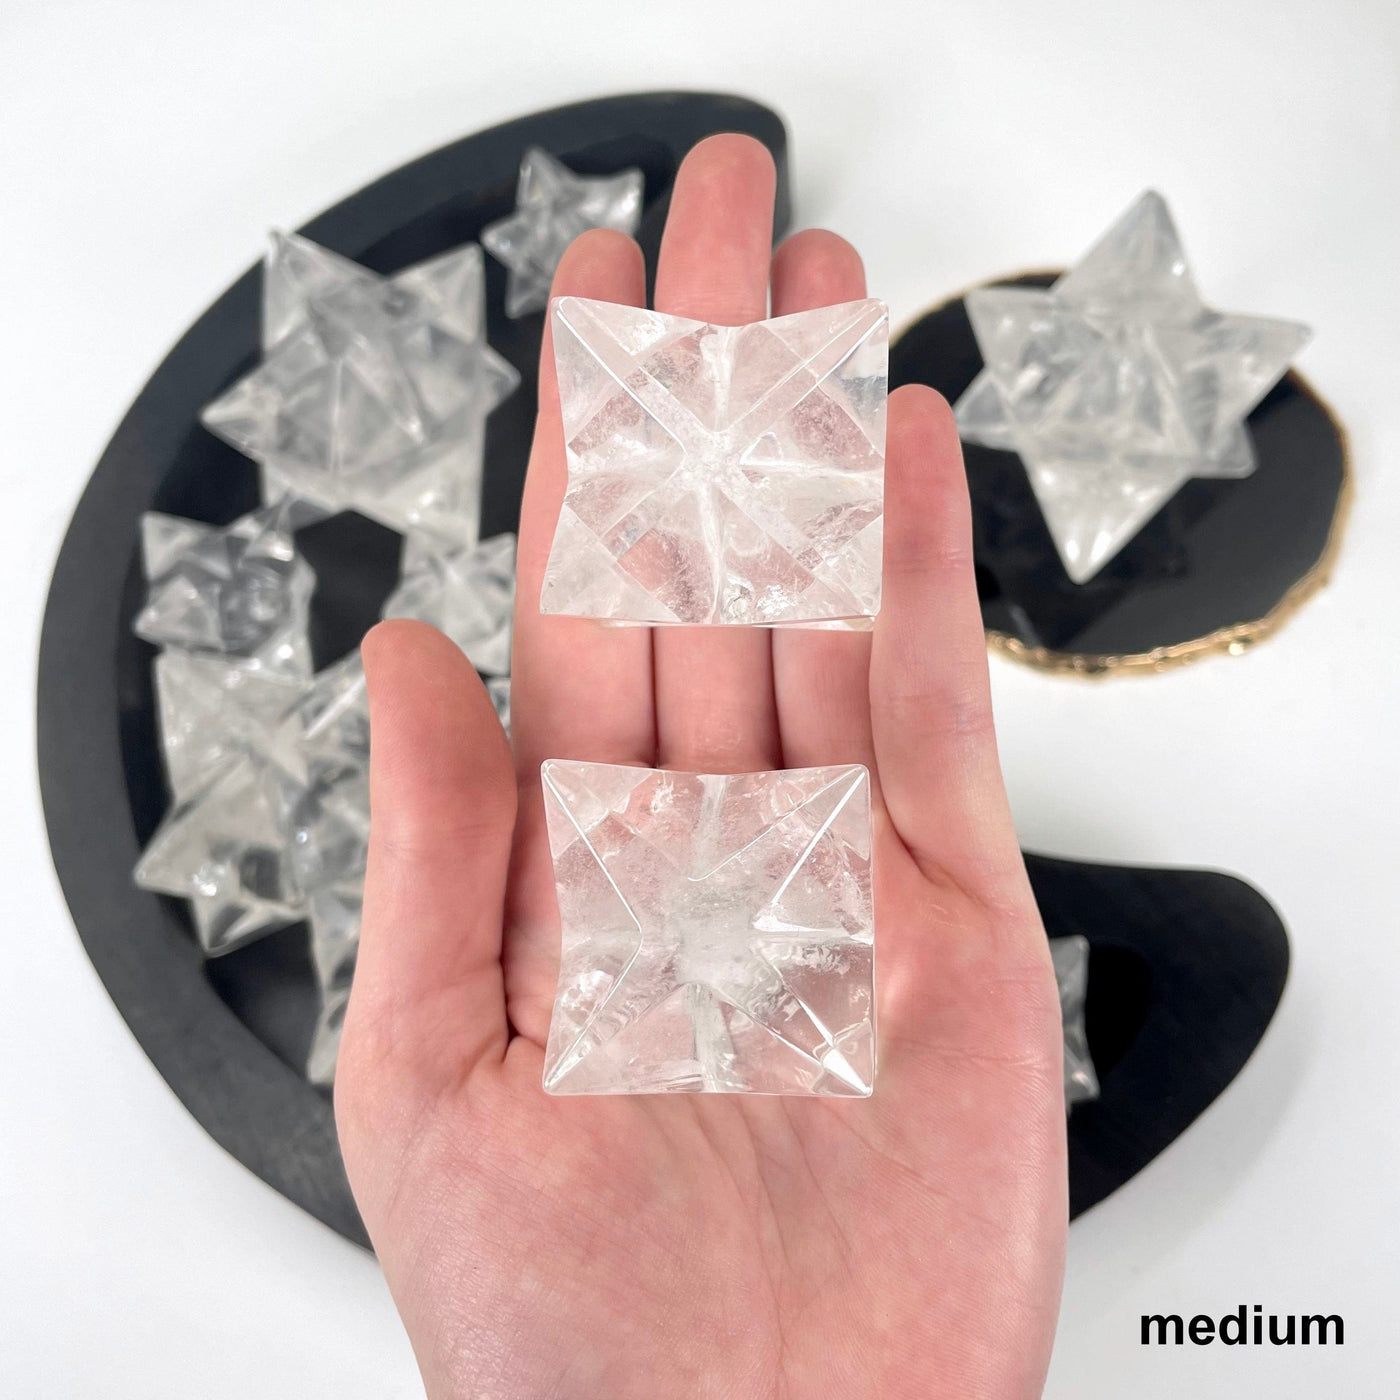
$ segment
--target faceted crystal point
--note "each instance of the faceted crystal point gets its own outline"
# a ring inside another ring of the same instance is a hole
[[[864,1096],[872,1091],[875,1063],[870,790],[865,768],[846,766],[726,776],[554,760],[541,771],[562,931],[561,969],[546,1053],[543,1087],[553,1094],[699,1091]]]
[[[1089,1049],[1086,1031],[1085,1014],[1090,946],[1086,938],[1077,935],[1049,940],[1061,1004],[1064,1045],[1064,1084],[1067,1110],[1078,1103],[1098,1099],[1099,1085]]]
[[[516,536],[507,532],[476,545],[443,549],[410,536],[406,547],[401,584],[383,605],[384,618],[412,618],[436,626],[457,643],[478,670],[488,675],[505,675],[509,673],[514,601]]]
[[[295,677],[308,676],[312,667],[306,633],[308,607],[315,580],[311,569],[295,550],[287,509],[274,506],[261,508],[221,528],[150,511],[142,517],[143,562],[148,583],[147,601],[133,624],[137,635],[153,643],[245,661],[260,670]]]
[[[277,234],[264,266],[263,361],[202,413],[204,425],[262,465],[267,498],[291,497],[326,513],[352,507],[399,530],[428,531],[460,542],[475,539],[486,416],[519,384],[518,373],[486,345],[484,267],[480,248],[472,243],[385,279],[296,235]]]
[[[874,616],[880,600],[888,314],[883,302],[864,300],[737,327],[714,325],[621,305],[567,297],[554,302],[553,333],[569,478],[539,603],[541,611],[651,624],[809,625]]]
[[[632,236],[641,220],[644,177],[640,169],[630,168],[612,176],[590,177],[577,175],[541,148],[528,148],[520,164],[515,212],[481,230],[481,242],[488,251],[508,268],[506,314],[513,319],[546,307],[554,273],[569,244],[582,233],[593,228],[612,228]]]
[[[1253,471],[1256,458],[1243,420],[1276,382],[1311,333],[1299,323],[1210,311],[1199,298],[1165,201],[1151,190],[1142,195],[1086,256],[1047,291],[994,286],[970,292],[964,301],[986,366],[955,406],[959,432],[965,441],[1019,453],[1067,574],[1079,584],[1095,576],[1190,477],[1241,477]]]

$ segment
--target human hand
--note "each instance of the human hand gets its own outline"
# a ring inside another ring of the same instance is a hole
[[[339,1060],[335,1107],[349,1178],[434,1400],[667,1397],[1011,1400],[1040,1394],[1055,1324],[1067,1221],[1059,1005],[1047,948],[1004,798],[992,726],[984,639],[974,585],[967,491],[950,411],[935,392],[910,386],[889,398],[882,611],[871,634],[800,630],[612,628],[537,612],[539,590],[567,475],[549,337],[540,370],[540,412],[521,517],[512,704],[514,759],[479,679],[453,644],[421,623],[382,623],[364,642],[372,715],[372,830],[361,949]],[[540,1082],[558,964],[558,923],[539,777],[543,758],[571,758],[719,773],[863,762],[873,775],[879,1075],[870,1099],[710,1095],[547,1097]],[[665,312],[736,324],[765,316],[775,174],[766,149],[744,137],[705,140],[679,171],[658,268],[654,304]],[[857,254],[834,234],[811,231],[791,237],[770,260],[774,316],[864,296]],[[554,292],[642,305],[643,259],[623,235],[594,231],[573,244],[556,276]]]

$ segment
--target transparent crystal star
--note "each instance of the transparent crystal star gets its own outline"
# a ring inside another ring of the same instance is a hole
[[[159,725],[174,801],[139,861],[134,877],[140,887],[189,898],[201,946],[210,957],[221,954],[305,916],[308,901],[324,890],[363,879],[368,833],[368,716],[362,669],[356,654],[308,679],[291,679],[220,660],[170,650],[156,660]]]
[[[146,847],[133,875],[139,887],[188,899],[201,946],[210,957],[224,953],[300,918],[301,895],[280,818],[294,788],[299,758],[286,733],[285,715],[305,695],[307,680],[262,669],[254,663],[191,653],[172,647],[157,657],[154,668],[159,732],[173,803]]]
[[[1100,1088],[1087,1041],[1085,1014],[1090,946],[1086,938],[1076,935],[1049,940],[1061,1004],[1064,1042],[1064,1085],[1067,1108],[1099,1097]]]
[[[857,1096],[871,1093],[875,1064],[869,775],[859,765],[720,777],[553,759],[541,771],[562,931],[561,970],[545,1059],[544,1088],[551,1093],[739,1092]]]
[[[554,302],[553,331],[569,476],[540,600],[541,611],[656,624],[797,625],[873,616],[879,609],[888,321],[883,302],[860,301],[738,327],[720,326],[609,303],[566,297]]]
[[[508,317],[517,318],[546,307],[555,270],[570,243],[584,231],[604,227],[634,235],[641,219],[644,178],[640,169],[631,168],[612,176],[592,177],[578,175],[540,148],[529,148],[522,159],[519,171],[515,212],[483,228],[480,240],[488,251],[509,269],[505,304]]]
[[[965,303],[986,367],[956,404],[956,419],[963,440],[1019,453],[1065,569],[1075,583],[1094,577],[1190,477],[1243,477],[1255,470],[1254,449],[1243,420],[1281,376],[1311,333],[1299,323],[1213,311],[1201,303],[1168,208],[1159,194],[1145,192],[1077,265],[1047,291],[993,286],[968,293]]]
[[[189,899],[200,945],[209,957],[222,954],[302,918],[302,901],[281,825],[276,781],[265,766],[236,756],[221,763],[204,784],[187,797],[177,798],[144,850],[133,875],[140,888]]]
[[[305,695],[306,681],[237,662],[171,648],[157,656],[154,667],[158,728],[170,788],[177,802],[195,795],[227,761],[274,762],[284,767],[295,760],[293,753],[277,753],[284,716]]]
[[[361,886],[352,884],[327,888],[311,898],[310,907],[311,950],[319,991],[319,1007],[306,1067],[307,1078],[314,1084],[327,1087],[333,1083],[344,1017],[356,963],[362,911]]]
[[[401,583],[382,608],[384,618],[410,618],[430,623],[455,641],[478,670],[488,675],[506,675],[509,671],[515,585],[516,537],[508,532],[472,546],[444,549],[412,537],[406,542]]]
[[[288,508],[278,505],[256,510],[221,528],[150,511],[142,517],[143,564],[148,582],[147,601],[133,623],[136,635],[157,644],[244,660],[263,670],[291,676],[309,676],[312,662],[306,632],[309,601],[315,581],[313,572],[295,550]]]
[[[398,530],[416,529],[459,540],[475,539],[486,417],[519,383],[518,373],[486,344],[483,259],[479,246],[471,243],[386,279],[297,235],[275,234],[264,266],[263,359],[257,368],[202,412],[205,426],[262,465],[267,499],[291,496],[328,513],[352,507]]]

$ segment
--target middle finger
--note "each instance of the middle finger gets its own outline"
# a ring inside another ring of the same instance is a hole
[[[729,326],[763,319],[766,313],[776,175],[768,150],[752,138],[730,134],[707,138],[689,153],[678,172],[658,262],[654,303],[657,311]],[[739,772],[774,768],[781,760],[773,682],[771,633],[765,628],[719,626],[665,627],[652,632],[658,758],[661,766],[707,772]]]

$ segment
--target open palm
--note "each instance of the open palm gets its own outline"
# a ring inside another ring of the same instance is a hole
[[[372,705],[372,836],[359,967],[344,1033],[335,1103],[349,1177],[434,1399],[903,1397],[1011,1400],[1039,1394],[1055,1324],[1066,1215],[1059,1008],[1046,945],[1007,810],[997,762],[959,448],[946,404],[930,390],[902,389],[890,398],[882,610],[872,634],[715,628],[619,629],[537,612],[539,589],[567,474],[549,341],[540,371],[540,414],[522,511],[512,696],[514,759],[476,674],[451,642],[419,623],[383,623],[363,645]],[[870,1099],[706,1095],[550,1098],[541,1089],[544,1047],[558,967],[558,927],[538,771],[543,758],[570,758],[721,773],[864,762],[874,784],[879,1079]],[[864,296],[861,261],[844,241],[820,231],[795,235],[770,258],[774,173],[766,150],[746,138],[725,135],[698,145],[679,171],[655,283],[656,309],[720,323],[743,323],[776,316]],[[555,292],[642,305],[642,256],[625,236],[596,231],[575,242],[556,276]]]

